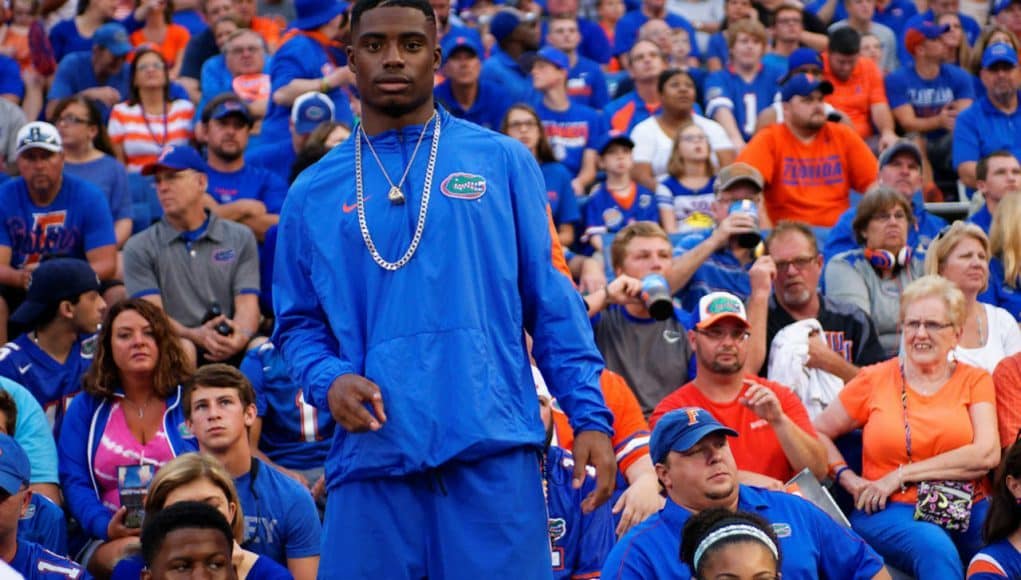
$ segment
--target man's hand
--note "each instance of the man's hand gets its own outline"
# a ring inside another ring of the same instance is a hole
[[[641,292],[641,281],[633,277],[622,274],[613,280],[605,289],[607,302],[611,304],[641,303],[639,296]]]
[[[380,389],[376,384],[361,376],[354,374],[345,374],[335,379],[329,389],[328,394],[328,402],[331,415],[345,430],[354,433],[369,431],[378,431],[386,421],[384,405]],[[366,404],[371,405],[372,413],[366,408]]]
[[[584,482],[586,466],[591,464],[596,470],[596,487],[583,501],[581,505],[584,513],[590,513],[609,499],[614,489],[617,467],[612,444],[609,436],[603,432],[589,430],[577,433],[574,441],[573,452],[575,463],[572,484],[573,489],[580,489]],[[331,410],[333,409],[332,392],[335,387],[331,387]]]
[[[122,100],[119,92],[115,89],[111,87],[92,87],[81,92],[82,96],[91,99],[98,100],[110,107],[118,103]]]
[[[836,352],[832,350],[823,338],[821,333],[813,331],[809,336],[808,343],[808,358],[804,366],[810,368],[814,368],[830,372],[832,357],[838,357],[842,359]]]
[[[958,113],[958,112],[954,106],[953,101],[944,106],[939,113],[941,127],[949,131],[953,131]]]
[[[880,135],[878,143],[878,148],[881,153],[883,151],[894,144],[899,138],[895,132],[890,131],[886,131]]]
[[[749,271],[751,295],[756,296],[768,296],[772,291],[773,282],[777,274],[777,269],[775,263],[769,255],[764,255],[756,259]]]
[[[612,512],[616,514],[621,513],[620,521],[616,529],[616,534],[618,538],[622,537],[629,529],[645,520],[651,515],[662,509],[665,503],[665,498],[660,494],[659,483],[654,473],[644,474],[629,485],[613,507]]]
[[[720,222],[713,231],[711,238],[714,242],[717,250],[726,247],[733,236],[745,233],[755,233],[759,232],[758,225],[754,217],[747,213],[743,212],[736,212],[729,215]]]
[[[201,326],[194,329],[192,339],[198,348],[202,349],[206,354],[208,359],[212,361],[222,361],[228,359],[237,351],[232,350],[233,346],[230,337],[225,337],[216,331],[216,326],[223,322],[231,324],[224,314],[209,320]]]
[[[772,390],[765,386],[751,381],[745,381],[751,385],[740,399],[741,404],[749,408],[759,417],[772,425],[781,421],[785,416],[777,396]]]

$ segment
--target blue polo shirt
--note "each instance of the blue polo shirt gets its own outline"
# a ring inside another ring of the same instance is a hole
[[[650,19],[640,10],[635,10],[624,15],[617,23],[615,28],[614,51],[616,55],[628,52],[637,40],[639,29]],[[686,18],[668,11],[663,19],[671,29],[682,28],[687,31],[691,42],[691,56],[695,58],[701,58],[698,43],[694,41],[696,37],[696,31]]]
[[[1017,320],[1021,321],[1021,280],[1015,280],[1015,287],[1006,284],[1004,266],[1000,257],[995,256],[990,259],[988,286],[986,290],[977,297],[979,301],[1004,308],[1014,316]]]
[[[698,301],[707,294],[719,291],[729,292],[737,296],[743,301],[747,300],[751,292],[749,273],[753,262],[743,265],[729,249],[725,247],[709,256],[703,264],[699,266],[681,292],[682,308],[693,312],[697,310]],[[685,235],[678,244],[682,254],[694,248],[712,235],[713,228]]]
[[[872,579],[883,567],[883,560],[857,534],[839,524],[810,502],[790,494],[741,485],[739,492],[738,510],[754,513],[769,521],[778,537],[783,558],[781,569],[784,580],[814,580],[825,577],[831,580]],[[681,532],[691,513],[668,498],[664,508],[628,532],[614,547],[603,566],[602,579],[622,580],[657,578],[687,579],[692,577],[689,569],[679,558]]]
[[[449,79],[434,87],[434,97],[452,115],[466,120],[495,131],[500,131],[501,125],[506,112],[516,101],[502,87],[487,80],[480,79],[478,83],[478,91],[475,100],[469,109],[464,109],[453,95]]]
[[[984,95],[958,115],[953,136],[953,166],[956,170],[963,162],[976,162],[987,155],[998,150],[1009,150],[1016,158],[1021,158],[1021,139],[1017,139],[1021,126],[1021,103],[1011,114],[1006,114],[995,107]]]
[[[915,223],[913,228],[909,229],[907,242],[909,247],[915,248],[921,245],[926,248],[940,231],[948,224],[945,220],[925,210],[923,193],[918,190],[913,196],[911,202]],[[858,249],[862,246],[856,241],[852,225],[856,215],[857,207],[853,206],[842,214],[835,225],[831,229],[822,252],[826,260],[845,251]]]
[[[493,46],[490,56],[483,63],[480,77],[480,81],[486,82],[492,85],[501,87],[513,102],[527,102],[531,97],[534,91],[531,78],[518,61],[501,50],[497,46]]]

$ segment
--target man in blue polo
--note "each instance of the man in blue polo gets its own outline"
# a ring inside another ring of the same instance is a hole
[[[442,104],[452,115],[496,131],[500,131],[503,118],[509,108],[515,101],[505,87],[491,80],[481,79],[482,59],[485,54],[485,49],[473,35],[447,34],[441,42],[444,81],[434,88],[434,98]]]
[[[1021,140],[1017,139],[1017,127],[1021,125],[1021,111],[1018,106],[1019,91],[1015,81],[1019,61],[1017,53],[1013,47],[1005,43],[995,43],[986,48],[982,56],[979,77],[986,90],[986,95],[975,100],[972,105],[958,116],[953,136],[953,165],[961,181],[970,187],[976,187],[976,167],[979,159],[997,150],[1008,150],[1021,159]]]
[[[676,409],[664,415],[656,425],[650,440],[650,455],[656,466],[658,476],[667,493],[666,505],[662,510],[628,532],[613,548],[603,567],[602,578],[616,580],[654,578],[688,579],[691,573],[678,556],[682,528],[692,514],[711,508],[721,508],[756,513],[771,522],[779,537],[783,555],[782,572],[784,580],[889,578],[881,558],[857,535],[805,500],[793,495],[738,484],[736,464],[726,437],[736,437],[737,433],[718,422],[709,412],[697,407]]]

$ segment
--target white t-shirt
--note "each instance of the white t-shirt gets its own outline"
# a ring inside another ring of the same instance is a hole
[[[1005,309],[988,304],[983,304],[985,309],[989,327],[986,332],[987,342],[983,347],[971,349],[958,346],[955,351],[958,360],[986,370],[991,374],[999,362],[1021,350],[1021,331],[1014,317]]]
[[[633,152],[634,163],[650,163],[654,178],[658,181],[667,175],[667,167],[672,150],[674,139],[663,131],[655,117],[651,117],[635,125],[630,136],[635,145]],[[714,166],[719,166],[715,152],[723,150],[733,150],[734,146],[721,125],[714,121],[693,113],[692,118],[693,122],[705,132],[711,149],[711,160]]]

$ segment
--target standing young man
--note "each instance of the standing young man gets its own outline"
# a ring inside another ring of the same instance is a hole
[[[436,110],[432,98],[433,76],[440,63],[434,12],[425,0],[362,0],[353,8],[349,62],[362,97],[362,123],[351,138],[302,174],[290,191],[282,213],[274,289],[277,332],[275,339],[311,405],[330,411],[339,424],[326,465],[328,494],[321,567],[335,577],[550,578],[549,538],[537,457],[544,440],[523,336],[526,331],[536,339],[533,355],[576,432],[574,485],[581,486],[588,462],[597,466],[597,487],[582,503],[588,512],[610,497],[615,468],[609,436],[611,417],[598,390],[601,364],[580,297],[553,262],[563,258],[549,219],[540,169],[522,145]]]

